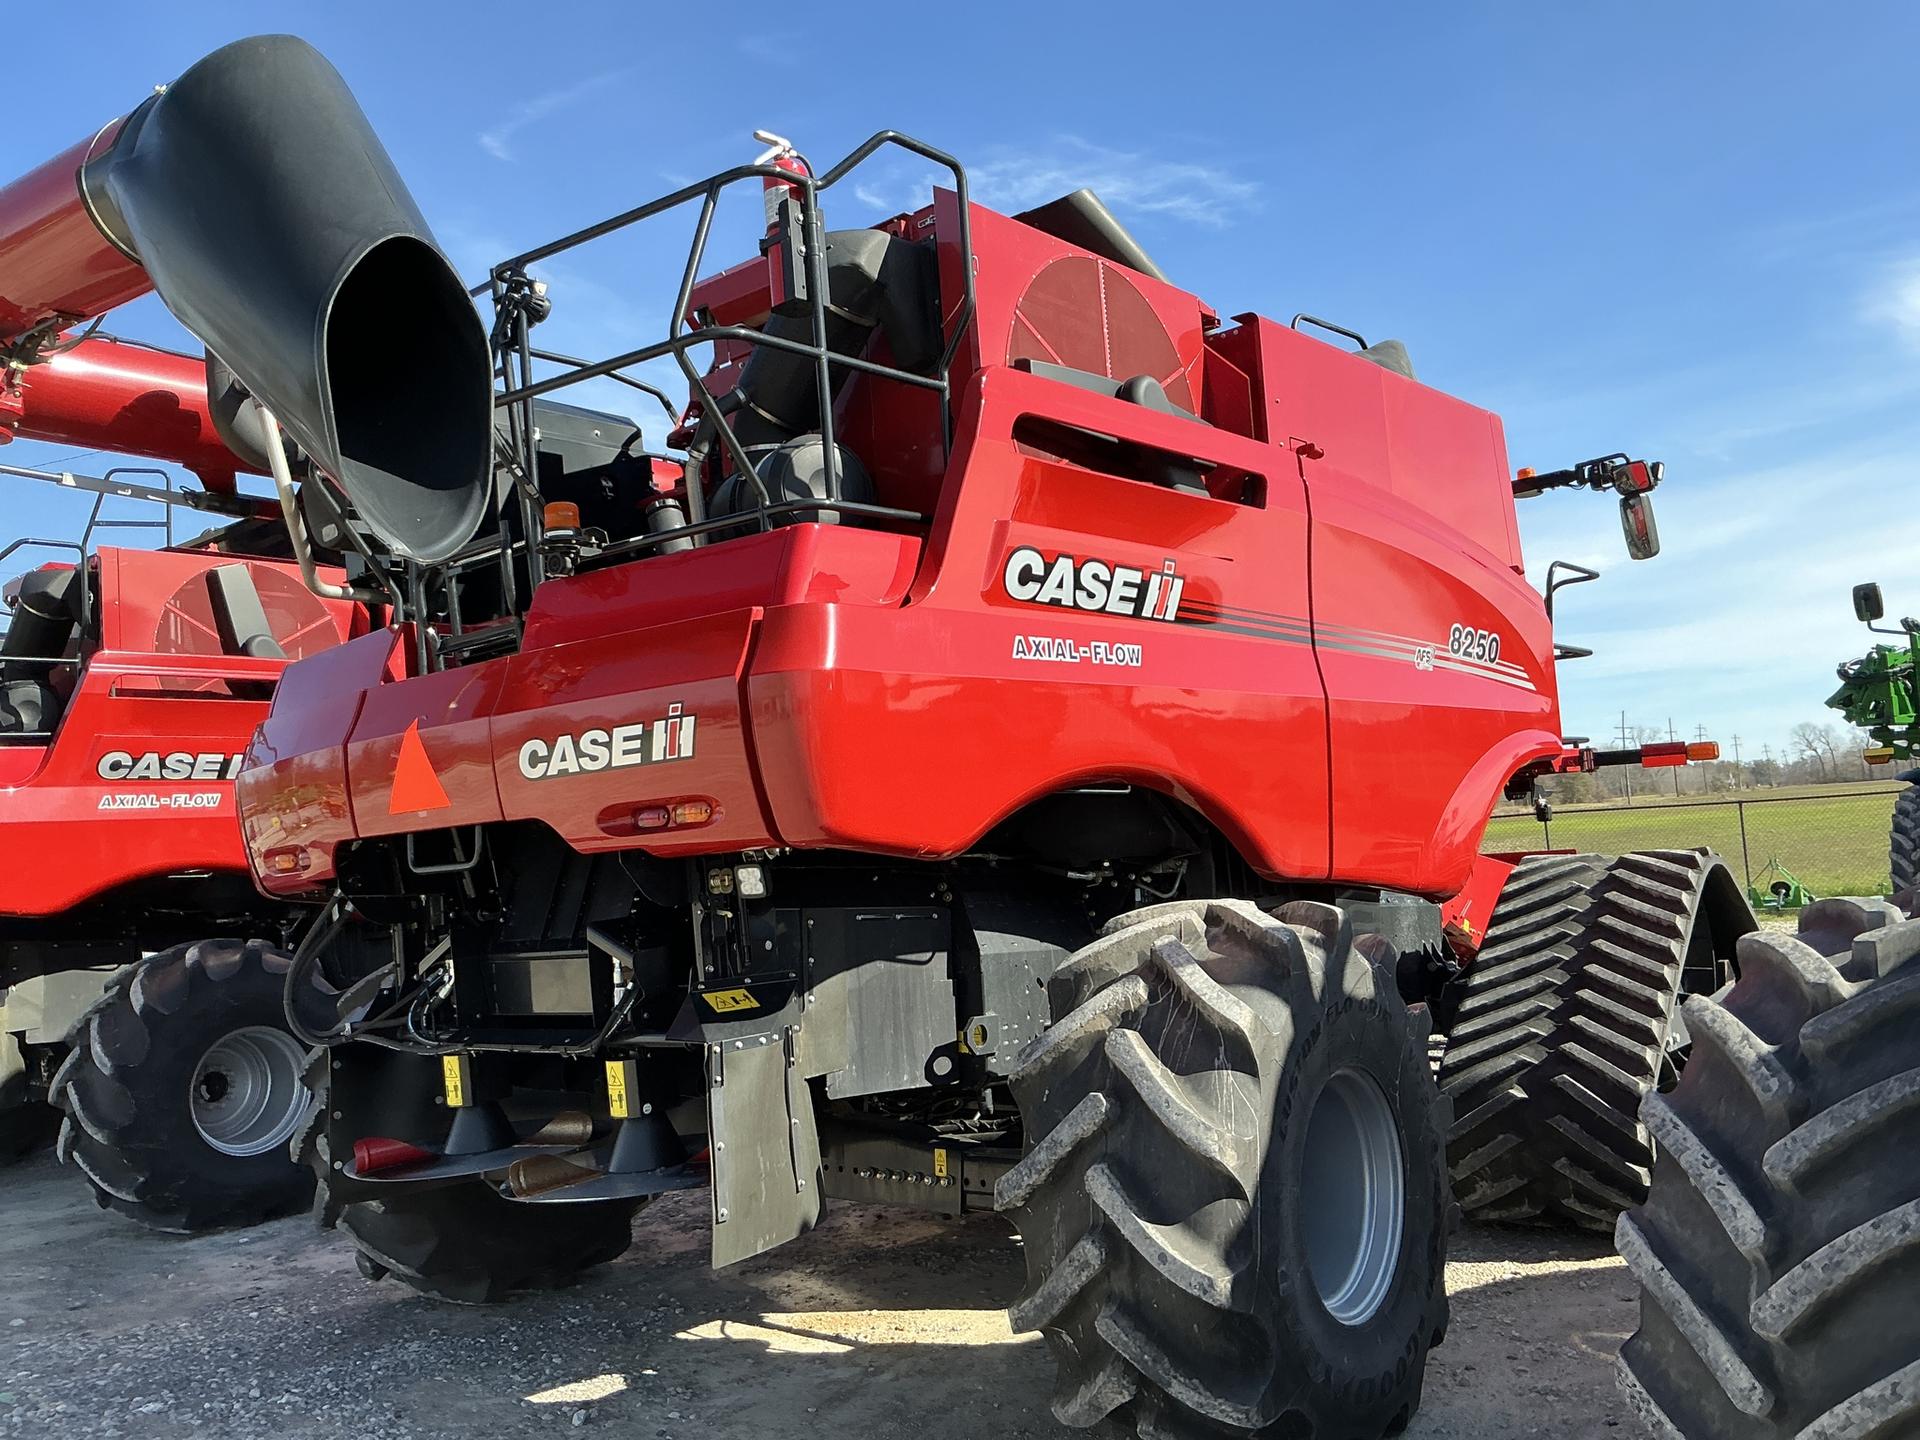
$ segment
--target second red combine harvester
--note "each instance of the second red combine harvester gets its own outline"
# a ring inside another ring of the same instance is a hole
[[[288,1141],[309,1108],[303,1052],[284,1025],[284,976],[304,906],[263,897],[252,884],[234,813],[234,773],[286,662],[368,631],[366,610],[313,595],[289,560],[278,510],[234,491],[235,458],[220,439],[206,400],[203,361],[104,338],[58,337],[13,313],[0,320],[0,440],[20,436],[140,454],[194,469],[206,488],[179,488],[159,470],[126,466],[97,477],[0,464],[10,490],[41,480],[94,498],[92,515],[77,540],[17,535],[0,552],[36,565],[5,588],[6,632],[0,643],[0,1131],[0,1161],[57,1132],[59,1157],[81,1172],[100,1204],[162,1229],[184,1232],[255,1220],[307,1204],[313,1178],[288,1155]],[[164,520],[101,515],[108,499],[164,505]],[[165,532],[160,549],[93,544],[131,531]],[[175,542],[177,512],[225,524]]]
[[[563,1278],[624,1249],[635,1209],[664,1191],[708,1187],[718,1265],[803,1235],[828,1197],[1008,1214],[1024,1238],[1030,1280],[1012,1320],[1046,1333],[1061,1367],[1055,1414],[1155,1435],[1387,1435],[1407,1422],[1446,1320],[1444,1252],[1452,1204],[1597,1219],[1639,1197],[1651,1149],[1635,1110],[1675,1060],[1682,987],[1718,989],[1748,915],[1724,869],[1703,853],[1491,860],[1478,853],[1490,809],[1545,774],[1611,759],[1561,739],[1550,608],[1523,577],[1514,493],[1567,484],[1617,492],[1634,553],[1651,554],[1653,468],[1623,456],[1513,482],[1497,417],[1420,384],[1397,342],[1335,344],[1249,313],[1227,320],[1167,278],[1088,192],[1009,218],[972,204],[959,162],[888,131],[821,173],[787,148],[495,266],[484,326],[336,73],[284,37],[228,46],[146,104],[84,159],[78,179],[100,263],[137,265],[235,380],[236,414],[275,476],[293,532],[354,550],[387,624],[289,668],[238,781],[248,851],[267,894],[322,905],[287,978],[333,992],[325,1025],[289,1006],[327,1096],[301,1140],[367,1274],[472,1301]],[[675,210],[697,217],[667,337],[588,364],[541,349],[533,334],[552,306],[534,266]],[[537,398],[670,357],[691,389],[668,444],[567,475],[538,454]],[[826,227],[849,174],[879,154],[917,156],[944,179],[921,208],[859,230]],[[731,185],[764,190],[759,256],[702,279],[715,212]],[[1444,1098],[1427,1060],[1434,1018],[1455,1035]]]

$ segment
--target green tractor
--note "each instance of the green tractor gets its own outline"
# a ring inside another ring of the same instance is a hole
[[[1841,686],[1826,702],[1852,725],[1867,732],[1873,743],[1864,756],[1872,765],[1914,759],[1920,739],[1920,619],[1902,618],[1897,629],[1876,624],[1885,614],[1880,586],[1871,582],[1853,587],[1854,614],[1875,633],[1901,637],[1902,644],[1875,644],[1864,657],[1844,662],[1837,668]],[[1889,858],[1893,892],[1902,893],[1920,884],[1920,784],[1920,768],[1906,770],[1898,778],[1909,784],[1896,801],[1891,824]]]

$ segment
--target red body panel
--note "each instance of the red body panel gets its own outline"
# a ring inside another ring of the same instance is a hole
[[[522,818],[544,821],[576,848],[718,853],[774,845],[944,858],[964,851],[1020,806],[1063,787],[1118,780],[1167,792],[1206,814],[1269,877],[1338,880],[1448,896],[1466,885],[1491,805],[1520,764],[1560,749],[1551,639],[1542,601],[1523,581],[1503,444],[1496,417],[1331,346],[1249,316],[1225,332],[1196,298],[989,212],[974,211],[980,307],[957,364],[954,453],[928,447],[929,405],[894,405],[897,383],[858,380],[841,400],[845,439],[867,461],[883,503],[934,510],[926,536],[803,524],[548,582],[535,594],[518,654],[431,676],[401,678],[396,647],[371,638],[291,669],[241,778],[242,809],[256,872],[275,894],[324,888],[343,839]],[[1189,465],[1205,490],[1155,484],[1076,453],[1075,437],[1090,433]],[[1195,420],[1015,368],[1029,358],[1118,379],[1151,373]],[[429,812],[391,813],[399,745],[414,727],[450,802]],[[950,195],[910,222],[937,234],[949,316],[960,270]],[[705,824],[650,828],[635,817],[693,800],[713,809]],[[305,869],[269,875],[268,851],[309,845]]]
[[[277,704],[253,738],[237,785],[246,851],[257,862],[256,877],[268,895],[295,894],[333,879],[335,849],[353,838],[344,748],[358,718],[365,693],[387,676],[400,673],[402,651],[399,634],[384,630],[360,637],[285,671],[276,694]],[[276,875],[264,857],[283,851],[301,855],[309,866],[298,875]]]
[[[1332,738],[1333,878],[1368,883],[1383,872],[1404,876],[1407,889],[1450,895],[1465,883],[1493,797],[1520,764],[1560,750],[1550,627],[1538,595],[1523,579],[1511,497],[1488,479],[1509,473],[1499,419],[1356,357],[1334,354],[1301,333],[1248,317],[1259,328],[1263,387],[1275,397],[1269,423],[1299,454],[1314,513],[1313,613]],[[1501,636],[1502,648],[1492,660],[1452,654],[1448,637],[1460,628]],[[1432,763],[1383,764],[1383,756],[1430,756]]]
[[[235,762],[269,707],[259,693],[285,670],[286,662],[224,655],[214,626],[204,577],[213,565],[248,564],[273,631],[291,656],[313,656],[348,636],[355,607],[313,598],[290,565],[193,553],[103,550],[97,555],[100,643],[85,658],[51,743],[0,747],[0,813],[7,835],[7,864],[0,867],[0,915],[53,916],[143,878],[211,871],[242,872],[247,861],[235,819],[232,775]],[[152,774],[169,768],[188,772],[174,779]]]

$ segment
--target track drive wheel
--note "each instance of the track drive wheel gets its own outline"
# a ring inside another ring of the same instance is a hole
[[[1456,1197],[1468,1219],[1492,1221],[1556,1220],[1608,1232],[1619,1213],[1644,1199],[1653,1161],[1653,1138],[1638,1117],[1643,1098],[1674,1079],[1685,1048],[1686,1028],[1676,1020],[1683,993],[1711,993],[1727,979],[1734,940],[1756,925],[1731,873],[1712,851],[1694,850],[1602,855],[1540,855],[1519,862],[1503,888],[1455,1011],[1440,1070],[1440,1086],[1454,1106],[1447,1161]]]
[[[1016,1330],[1042,1329],[1059,1366],[1053,1412],[1062,1423],[1154,1437],[1378,1437],[1401,1429],[1418,1406],[1427,1352],[1445,1330],[1444,1255],[1450,1208],[1442,1158],[1445,1112],[1427,1066],[1425,1009],[1408,1010],[1394,986],[1394,951],[1374,936],[1355,938],[1343,913],[1327,904],[1292,903],[1270,916],[1244,901],[1216,901],[1144,911],[1078,953],[1048,984],[1055,1024],[1020,1055],[1011,1081],[1031,1138],[1028,1154],[1002,1179],[995,1198],[1025,1239],[1029,1285],[1010,1313]]]
[[[1673,1092],[1649,1097],[1643,1113],[1660,1146],[1649,1200],[1618,1222],[1617,1246],[1642,1288],[1640,1327],[1622,1349],[1626,1393],[1659,1435],[1697,1440],[1889,1440],[1920,1435],[1920,1150],[1920,926],[1882,901],[1826,900],[1803,910],[1799,938],[1767,931],[1739,943],[1740,978],[1722,1000],[1688,1001],[1694,1056]]]
[[[218,939],[177,946],[122,969],[74,1029],[70,1051],[50,1085],[53,1101],[65,1114],[57,1144],[59,1158],[83,1172],[100,1204],[165,1232],[190,1233],[216,1226],[249,1224],[305,1206],[312,1192],[311,1176],[288,1155],[287,1143],[311,1103],[301,1080],[302,1049],[284,1027],[284,979],[291,960],[287,953],[259,940]]]
[[[340,1229],[354,1246],[359,1270],[370,1282],[392,1277],[426,1295],[451,1302],[476,1305],[503,1301],[516,1291],[557,1288],[573,1282],[583,1271],[618,1258],[630,1247],[633,1216],[645,1202],[636,1200],[541,1205],[508,1200],[479,1178],[435,1185],[373,1184],[343,1180],[334,1169],[325,1124],[327,1050],[310,1052],[306,1073],[320,1103],[294,1145],[318,1180],[316,1216],[323,1227]]]

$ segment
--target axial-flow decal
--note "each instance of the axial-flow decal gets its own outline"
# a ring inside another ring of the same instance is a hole
[[[1055,663],[1138,668],[1143,664],[1143,646],[1136,644],[1098,642],[1076,642],[1071,637],[1015,634],[1011,658]]]

